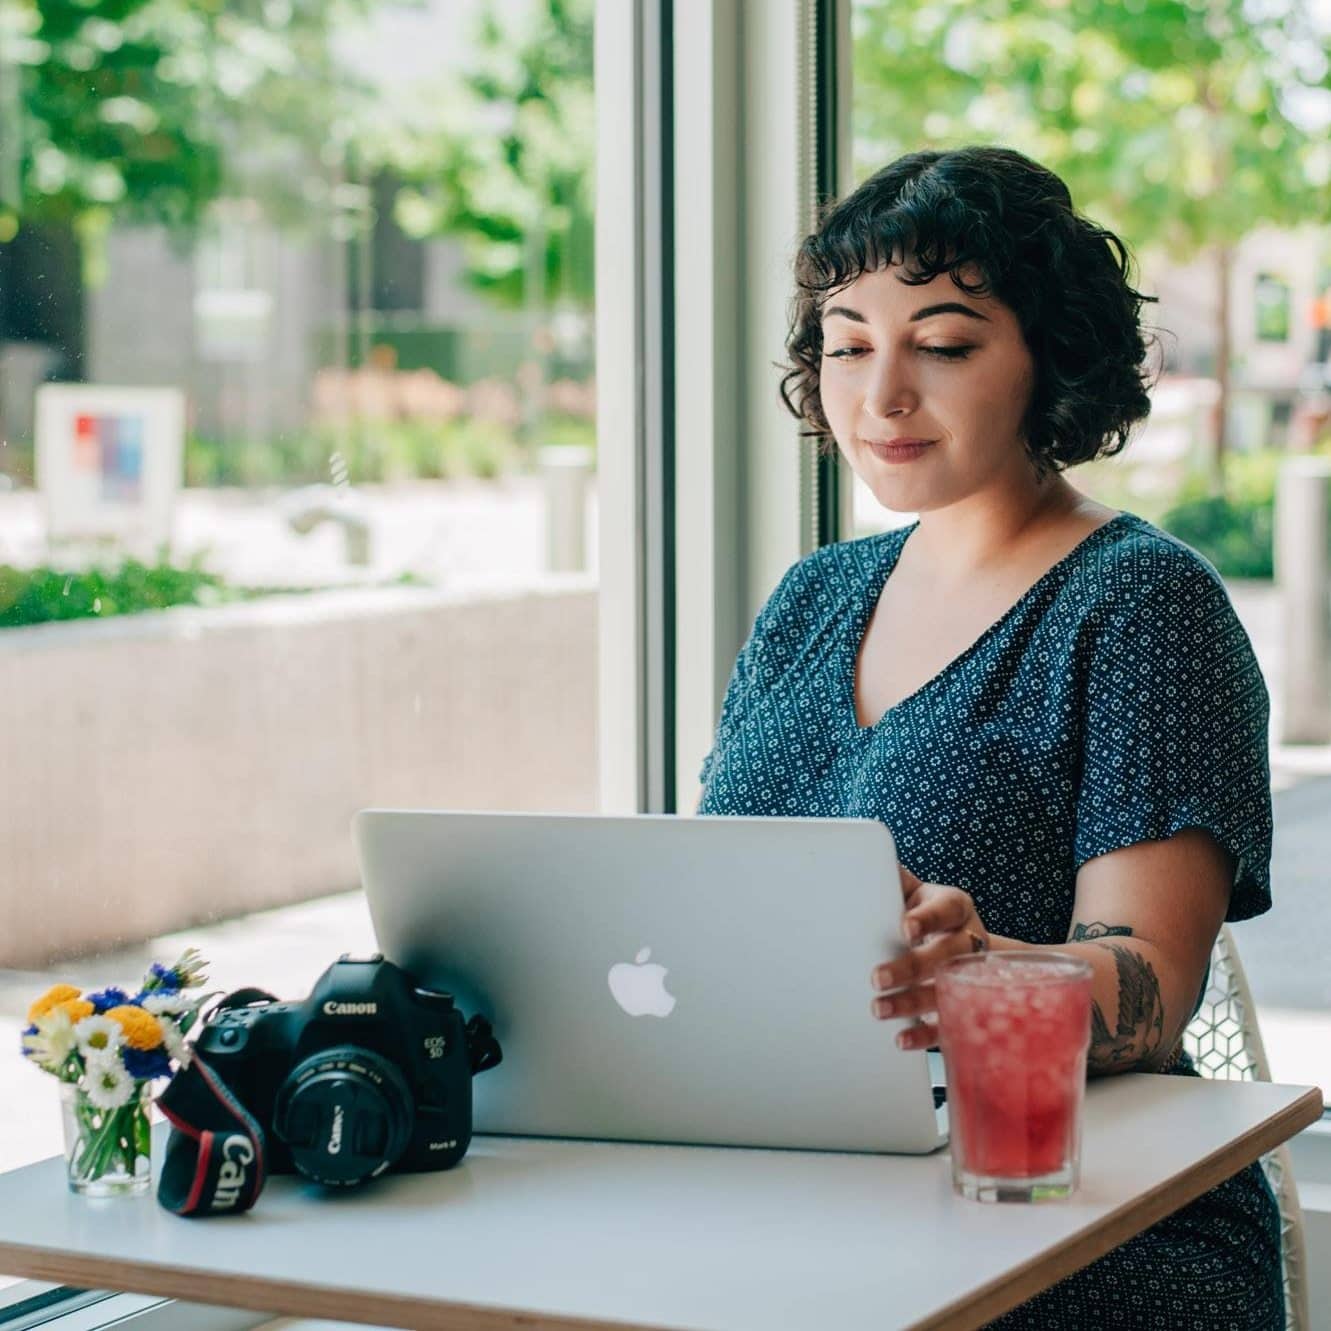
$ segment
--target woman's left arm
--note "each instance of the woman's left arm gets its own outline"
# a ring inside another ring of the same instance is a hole
[[[1094,968],[1091,1042],[1088,1069],[1092,1075],[1157,1069],[1170,1057],[1195,1007],[1212,947],[1227,910],[1233,876],[1232,859],[1208,832],[1189,828],[1164,841],[1143,842],[1090,859],[1079,870],[1069,941],[1055,946],[1033,945],[985,932],[970,896],[960,888],[923,882],[903,867],[903,930],[913,946],[904,957],[875,968],[873,1011],[879,1018],[923,1017],[897,1035],[901,1048],[924,1049],[938,1041],[933,978],[938,967],[952,957],[985,948],[1054,950],[1079,956]]]

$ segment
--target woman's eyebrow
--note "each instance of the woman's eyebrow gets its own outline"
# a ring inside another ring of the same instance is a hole
[[[958,302],[945,302],[921,308],[911,315],[909,321],[915,322],[944,313],[958,313],[977,320],[988,321],[988,317],[973,308]],[[840,316],[857,323],[868,323],[866,317],[856,310],[843,306],[833,306],[825,310],[822,316],[824,320],[834,316]]]
[[[958,313],[982,321],[989,321],[988,317],[973,308],[958,302],[946,302],[922,308],[910,316],[910,322],[916,322],[935,315],[946,313]]]

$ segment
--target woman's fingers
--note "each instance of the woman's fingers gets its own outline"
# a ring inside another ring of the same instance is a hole
[[[943,934],[920,946],[911,948],[900,957],[875,967],[871,975],[871,984],[880,991],[907,987],[930,980],[940,965],[955,956],[971,951],[971,940],[966,933],[951,932]]]
[[[873,998],[873,1014],[881,1019],[912,1017],[937,1011],[935,987],[932,983],[927,983]]]
[[[896,1036],[897,1046],[904,1050],[925,1050],[938,1045],[940,1039],[937,1022],[920,1022],[902,1029]]]
[[[922,881],[910,870],[904,865],[899,865],[903,900],[904,904],[909,907],[913,897],[923,885]]]
[[[966,926],[973,912],[973,902],[969,895],[960,889],[931,884],[922,886],[922,890],[916,893],[914,900],[908,900],[902,926],[909,941],[913,942],[933,934],[961,930]]]
[[[873,968],[869,975],[869,982],[876,990],[903,989],[931,982],[939,966],[955,957],[961,957],[974,950],[974,937],[963,929],[947,933],[941,933],[927,942]]]

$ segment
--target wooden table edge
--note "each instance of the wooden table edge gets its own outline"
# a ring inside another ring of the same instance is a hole
[[[216,1273],[197,1269],[64,1254],[0,1241],[0,1269],[10,1275],[90,1288],[151,1295],[285,1316],[299,1316],[410,1328],[414,1331],[641,1331],[680,1331],[668,1325],[562,1316],[524,1310],[313,1286],[301,1282]],[[1291,1104],[1189,1168],[1114,1211],[1090,1234],[1065,1239],[1051,1250],[902,1331],[972,1331],[1090,1263],[1231,1176],[1323,1115],[1322,1091],[1313,1086]]]
[[[1298,1099],[1185,1170],[1114,1210],[1090,1233],[1066,1238],[1045,1254],[1027,1262],[927,1318],[912,1323],[906,1331],[973,1331],[1088,1265],[1142,1231],[1191,1202],[1320,1119],[1323,1114],[1323,1093],[1319,1087],[1309,1087]]]
[[[437,1300],[304,1284],[299,1282],[241,1275],[224,1275],[199,1269],[87,1257],[73,1259],[20,1245],[0,1243],[0,1267],[6,1274],[92,1289],[160,1296],[190,1303],[250,1310],[276,1317],[303,1317],[429,1331],[681,1331],[671,1326],[557,1315],[516,1308],[492,1307],[467,1303],[442,1303]]]

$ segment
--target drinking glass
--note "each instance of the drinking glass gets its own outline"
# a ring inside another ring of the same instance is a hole
[[[1068,1197],[1078,1183],[1081,1124],[1090,1029],[1092,967],[1069,954],[1029,951],[975,953],[949,961],[938,971],[936,982],[940,1043],[945,1063],[954,1188],[966,1198],[983,1201],[1032,1201]]]

